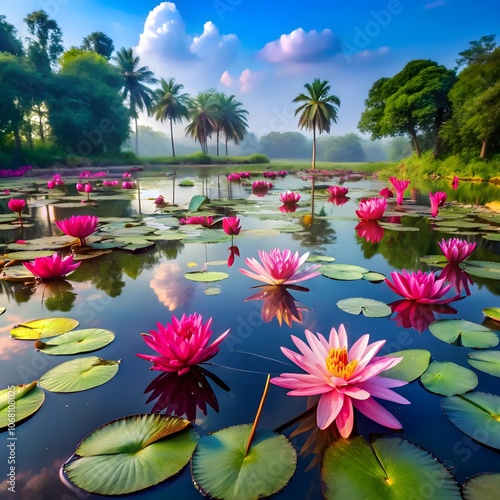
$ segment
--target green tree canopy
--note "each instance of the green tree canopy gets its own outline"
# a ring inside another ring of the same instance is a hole
[[[6,52],[15,55],[23,55],[23,48],[22,43],[17,36],[17,31],[15,27],[11,24],[7,22],[5,16],[0,15],[0,52]]]
[[[362,145],[360,136],[353,133],[342,136],[332,137],[328,137],[318,142],[318,155],[321,160],[328,161],[351,162],[362,162],[366,160]]]
[[[102,32],[93,32],[83,39],[81,47],[82,50],[94,52],[102,56],[109,61],[114,50],[114,45],[113,40]]]
[[[260,138],[260,152],[272,158],[305,158],[310,155],[310,142],[301,132],[276,132],[272,131]]]
[[[189,99],[187,104],[189,113],[189,118],[191,121],[186,128],[186,136],[189,136],[200,144],[203,153],[208,153],[208,140],[217,129],[217,125],[221,119],[221,114],[217,106],[217,102],[214,90],[210,90],[203,92],[199,92],[196,96]]]

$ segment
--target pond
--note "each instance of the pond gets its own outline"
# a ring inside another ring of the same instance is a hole
[[[260,415],[255,442],[266,442],[266,429],[287,436],[289,443],[270,444],[258,473],[248,471],[246,493],[285,478],[289,466],[291,478],[275,498],[338,498],[365,498],[365,494],[394,484],[398,498],[460,498],[459,487],[471,477],[485,472],[500,474],[499,322],[485,316],[484,308],[493,308],[490,316],[498,315],[500,288],[500,216],[477,206],[500,198],[500,188],[462,182],[455,191],[445,181],[408,187],[402,205],[390,198],[381,221],[360,221],[355,213],[364,198],[378,197],[381,189],[392,185],[373,178],[338,172],[334,175],[286,174],[272,178],[253,173],[249,179],[229,183],[225,172],[209,169],[171,169],[160,173],[132,172],[130,189],[122,189],[121,173],[85,179],[65,174],[63,184],[47,190],[47,180],[34,177],[0,180],[2,214],[0,237],[5,255],[0,306],[7,308],[0,318],[0,389],[47,379],[47,372],[64,362],[96,356],[113,363],[101,363],[106,371],[92,389],[69,392],[57,388],[69,380],[83,386],[86,374],[62,376],[34,388],[45,397],[38,411],[0,433],[7,459],[1,464],[5,474],[14,469],[16,499],[82,499],[103,497],[77,488],[60,467],[70,460],[80,442],[97,428],[123,417],[159,412],[192,420],[192,430],[207,447],[194,474],[205,488],[208,474],[223,475],[224,470],[212,453],[206,437],[220,430],[254,422],[268,374],[275,379],[282,373],[305,373],[280,350],[299,351],[291,336],[306,342],[305,330],[327,336],[344,324],[349,347],[367,333],[371,342],[385,341],[378,356],[406,351],[399,375],[412,381],[393,390],[411,404],[377,399],[402,425],[401,430],[384,427],[355,408],[352,434],[346,439],[339,437],[335,422],[324,431],[317,428],[316,395],[288,396],[289,389],[271,383]],[[214,357],[183,375],[150,370],[151,362],[136,355],[156,355],[141,335],[194,312],[211,323],[212,341],[228,330]],[[72,247],[80,266],[64,279],[39,283],[29,279],[19,261],[36,255],[16,256],[15,251],[48,250],[68,253],[76,239],[63,235],[54,222],[75,215],[99,216],[99,227],[83,247]],[[397,270],[441,274],[446,263],[438,243],[454,237],[478,244],[469,259],[446,273],[452,286],[440,300],[427,304],[402,299],[384,280]],[[44,318],[69,318],[78,321],[78,328],[111,331],[115,339],[92,352],[52,355],[43,350],[57,337],[41,339],[42,343],[14,338],[13,326]],[[268,287],[239,271],[250,268],[245,261],[277,248],[310,255],[302,269],[318,264],[318,275],[290,286]],[[191,463],[177,474],[126,498],[197,498],[201,496],[192,479]],[[126,483],[117,461],[108,466],[95,464],[90,483]],[[428,191],[446,191],[447,201],[434,218],[430,212]],[[26,199],[22,227],[7,206],[10,197]],[[221,219],[238,215],[242,230],[232,237],[224,232]],[[302,195],[296,206],[282,205],[279,195],[289,189]],[[179,223],[188,216],[214,217],[211,227]],[[349,189],[346,197],[329,197],[326,187],[338,185]],[[491,475],[477,488],[499,488],[498,476]],[[273,183],[270,190],[252,191],[255,179]],[[91,183],[94,190],[88,194],[76,191],[76,182]],[[407,486],[404,474],[415,469],[420,475]],[[365,454],[372,442],[380,464]],[[103,187],[103,179],[118,180],[118,186]],[[153,203],[160,193],[167,201],[162,207]],[[124,464],[124,476],[136,477]],[[192,179],[191,187],[178,185]],[[10,485],[4,480],[1,492]]]

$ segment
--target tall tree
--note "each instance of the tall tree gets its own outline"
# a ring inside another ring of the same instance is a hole
[[[225,149],[226,157],[228,154],[228,141],[230,140],[237,144],[241,143],[246,135],[248,127],[246,116],[249,112],[242,108],[242,102],[236,101],[234,95],[227,96],[225,93],[216,93],[214,97],[216,101],[215,105],[221,115],[216,127],[217,143],[217,156],[219,156],[219,136],[222,132],[225,138]]]
[[[81,47],[82,50],[87,51],[95,52],[108,60],[110,60],[112,54],[114,50],[114,45],[113,40],[102,32],[93,32],[83,39]]]
[[[15,27],[11,24],[7,22],[4,15],[0,15],[0,52],[6,52],[15,55],[23,55],[23,48],[22,43],[17,36],[17,31]]]
[[[207,141],[216,130],[221,118],[220,112],[217,108],[217,101],[215,97],[215,92],[211,91],[199,92],[195,97],[188,100],[188,104],[189,118],[191,122],[186,128],[186,135],[192,137],[195,141],[199,142],[203,153],[207,154],[208,150]]]
[[[128,100],[130,118],[134,119],[135,125],[136,147],[136,154],[139,155],[138,130],[138,125],[137,121],[139,112],[146,111],[149,116],[153,113],[154,105],[154,91],[145,84],[159,83],[152,71],[146,66],[139,66],[140,62],[140,56],[134,56],[132,49],[121,48],[117,53],[115,58],[119,72],[121,73],[123,82],[122,87],[122,94],[123,98]]]
[[[29,32],[34,38],[29,40],[28,52],[28,56],[40,71],[48,72],[52,66],[56,64],[59,57],[63,52],[64,48],[62,42],[62,32],[55,20],[49,18],[45,11],[40,10],[31,13],[24,19]]]
[[[312,159],[312,169],[315,170],[316,160],[316,133],[330,132],[330,125],[337,122],[337,115],[340,104],[340,99],[335,95],[329,94],[331,88],[328,81],[315,78],[311,84],[307,83],[304,86],[308,93],[300,93],[292,102],[301,104],[295,111],[295,116],[300,113],[299,122],[299,129],[313,130]]]
[[[496,47],[495,34],[482,36],[479,40],[470,42],[469,44],[469,48],[459,53],[460,59],[456,59],[457,67],[466,66],[472,64],[484,62],[491,53]]]
[[[156,96],[155,115],[156,120],[163,122],[168,119],[170,124],[170,132],[172,151],[172,156],[175,157],[175,150],[173,132],[173,123],[178,123],[189,117],[189,112],[187,106],[189,95],[181,92],[184,87],[182,84],[175,83],[175,79],[171,78],[167,81],[162,78],[160,81],[161,88],[155,91]]]

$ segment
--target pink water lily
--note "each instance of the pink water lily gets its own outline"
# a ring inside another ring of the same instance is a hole
[[[293,192],[289,190],[285,192],[280,194],[280,201],[285,204],[289,204],[293,205],[298,203],[301,197],[302,196],[298,193]]]
[[[431,206],[431,213],[432,217],[436,217],[438,214],[439,208],[443,206],[446,201],[446,194],[447,193],[438,191],[434,193],[429,193],[430,202]]]
[[[379,220],[383,215],[387,207],[387,200],[384,198],[380,198],[371,198],[360,201],[359,205],[359,209],[355,211],[356,215],[361,219],[366,220]]]
[[[267,194],[270,189],[273,188],[273,184],[271,182],[259,180],[258,181],[254,181],[252,185],[252,193],[257,196],[262,197]]]
[[[379,191],[380,196],[384,197],[385,198],[390,198],[394,197],[394,195],[392,191],[389,188],[385,187]]]
[[[25,207],[27,202],[23,199],[11,198],[7,204],[8,208],[12,211],[16,213],[20,216],[22,211]]]
[[[223,229],[225,233],[232,236],[234,235],[238,235],[239,234],[241,229],[240,220],[238,217],[234,216],[232,217],[225,217],[222,222],[223,222]]]
[[[193,217],[189,217],[181,218],[179,222],[182,225],[198,224],[207,227],[211,226],[213,223],[213,217],[211,216],[191,216]]]
[[[391,183],[396,191],[397,195],[396,193],[397,204],[400,205],[403,203],[404,192],[407,188],[410,183],[410,180],[400,180],[393,176],[389,178],[389,179]]]
[[[465,240],[457,238],[452,238],[447,240],[444,239],[438,244],[444,255],[449,262],[454,264],[458,264],[462,262],[468,258],[472,253],[476,247],[476,242],[469,243]]]
[[[332,197],[342,197],[347,196],[349,188],[336,185],[335,186],[331,186],[327,187],[327,191],[331,198]]]
[[[438,278],[432,271],[428,274],[420,270],[419,271],[410,273],[403,269],[400,274],[395,271],[391,273],[393,284],[387,277],[385,280],[386,284],[397,294],[407,299],[416,301],[423,304],[446,303],[453,301],[455,298],[443,300],[441,299],[451,288],[451,284],[446,284],[446,280]]]
[[[272,379],[270,383],[293,390],[287,393],[292,396],[305,396],[320,395],[317,411],[317,424],[320,429],[327,429],[334,421],[342,437],[347,438],[351,434],[354,423],[354,408],[381,425],[395,429],[401,429],[402,425],[394,416],[373,398],[378,398],[403,404],[409,404],[408,400],[391,389],[402,386],[408,382],[381,376],[382,372],[396,366],[402,359],[401,357],[375,356],[385,343],[384,340],[369,344],[369,334],[362,335],[348,350],[347,335],[344,326],[340,325],[338,332],[332,327],[328,341],[320,332],[316,336],[308,330],[304,330],[308,344],[295,336],[291,337],[300,354],[283,347],[281,349],[284,355],[307,373],[284,373]]]
[[[80,239],[80,244],[85,246],[85,239],[94,232],[97,226],[98,220],[98,216],[80,215],[72,216],[70,218],[57,221],[54,222],[60,230],[65,234]]]
[[[240,268],[240,272],[246,276],[266,283],[270,285],[288,285],[296,283],[318,276],[320,273],[316,271],[322,264],[315,264],[302,271],[298,271],[310,255],[307,251],[303,256],[299,256],[298,251],[294,253],[287,249],[282,251],[276,248],[268,252],[262,251],[258,251],[262,264],[253,258],[246,258],[245,262],[250,269],[255,272]]]
[[[453,190],[457,190],[459,185],[459,180],[458,176],[454,176],[451,185]]]
[[[23,262],[23,265],[35,276],[43,280],[65,277],[65,276],[80,266],[81,262],[73,262],[73,255],[63,258],[55,252],[52,256],[40,257],[35,258],[34,262]]]
[[[179,319],[172,315],[172,322],[165,325],[157,323],[158,330],[150,330],[148,334],[143,334],[143,338],[147,345],[158,353],[158,356],[141,354],[136,355],[153,363],[151,369],[167,372],[177,372],[179,376],[187,373],[191,367],[202,363],[214,357],[219,351],[219,345],[229,333],[229,329],[224,332],[213,342],[209,345],[210,338],[212,334],[211,327],[212,317],[204,325],[201,314],[194,313],[188,316],[184,315]]]

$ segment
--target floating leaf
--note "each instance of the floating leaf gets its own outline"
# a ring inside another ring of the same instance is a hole
[[[193,181],[189,179],[184,179],[179,182],[178,185],[184,187],[191,187],[195,185],[194,181]]]
[[[367,317],[383,317],[391,315],[391,307],[384,303],[376,300],[358,297],[354,298],[342,299],[337,302],[337,306],[342,310],[350,314],[357,315],[361,313]]]
[[[376,272],[370,271],[368,272],[363,274],[362,279],[363,279],[370,282],[375,283],[384,281],[386,277],[384,274]]]
[[[66,464],[64,470],[70,480],[79,487],[87,491],[103,495],[122,495],[142,490],[162,482],[178,473],[188,462],[196,446],[197,436],[193,430],[185,428],[190,424],[187,420],[176,417],[155,414],[129,416],[108,423],[92,432],[80,443],[75,452],[76,459]]]
[[[65,248],[71,246],[76,240],[76,238],[65,235],[59,236],[43,237],[31,240],[27,240],[26,243],[12,243],[6,246],[8,250],[15,250],[26,251],[27,249],[34,250],[56,250]]]
[[[330,256],[322,255],[309,255],[309,256],[306,261],[306,262],[315,263],[331,262],[335,261],[335,258]]]
[[[11,267],[4,267],[2,271],[2,275],[0,277],[3,281],[20,282],[33,281],[37,278],[27,269],[23,266],[13,266]]]
[[[496,279],[500,279],[500,262],[475,261],[468,260],[459,264],[462,269],[472,276],[476,276],[485,278]]]
[[[12,338],[23,340],[37,340],[41,338],[54,337],[70,331],[77,327],[80,323],[78,321],[70,318],[58,317],[51,318],[37,319],[21,324],[15,325],[10,334]]]
[[[327,500],[340,498],[361,499],[371,498],[376,499],[437,498],[441,500],[460,499],[459,489],[452,475],[428,452],[409,442],[398,437],[380,437],[369,446],[360,435],[347,440],[340,439],[327,448],[323,460],[321,474],[324,486],[324,495]]]
[[[0,390],[0,432],[8,427],[9,423],[18,423],[36,412],[40,408],[44,401],[45,395],[41,389],[37,385],[37,381],[27,384],[23,384]],[[9,405],[11,411],[9,413]],[[12,410],[14,405],[14,412]]]
[[[10,252],[3,257],[13,260],[18,260],[22,261],[29,260],[33,260],[38,257],[44,257],[53,255],[55,251],[48,250],[42,251],[41,249],[37,251],[26,251]]]
[[[218,295],[221,293],[221,289],[219,288],[215,288],[215,287],[213,288],[209,288],[205,289],[203,293],[208,296],[213,296]]]
[[[482,311],[485,316],[492,319],[492,320],[500,322],[500,307],[492,307],[488,308],[484,308]]]
[[[80,358],[63,363],[51,369],[42,376],[39,381],[39,385],[47,390],[54,392],[77,392],[93,388],[102,385],[110,380],[117,373],[120,361],[115,361],[105,360],[94,356],[90,357]]]
[[[196,195],[191,198],[188,208],[189,213],[190,212],[194,212],[199,210],[201,206],[209,201],[207,197],[203,195]]]
[[[490,329],[478,324],[464,320],[438,320],[431,323],[428,327],[431,333],[439,339],[451,344],[460,345],[473,348],[487,348],[494,347],[499,344],[499,339],[495,332]]]
[[[467,354],[467,360],[470,365],[475,368],[481,371],[489,374],[493,376],[500,377],[500,351],[483,351],[481,352],[472,352]]]
[[[244,424],[223,429],[200,439],[192,459],[192,476],[197,486],[205,495],[226,500],[251,500],[271,496],[284,488],[294,473],[296,466],[296,453],[293,447],[286,437],[263,428],[258,428],[252,442],[248,455],[245,456],[245,448],[251,432],[252,425]]]
[[[56,355],[68,355],[97,350],[107,345],[114,340],[115,336],[111,331],[103,329],[94,328],[92,329],[86,329],[74,330],[63,334],[53,339],[46,342],[38,341],[35,344],[35,348],[47,354]]]
[[[425,371],[429,365],[431,353],[427,350],[415,349],[410,350],[404,350],[387,354],[387,356],[394,357],[402,357],[403,359],[394,367],[381,373],[381,376],[392,378],[398,380],[402,380],[407,382],[411,382],[421,376]]]
[[[227,235],[223,231],[215,230],[203,230],[201,233],[193,236],[187,235],[183,242],[188,243],[213,243],[226,242],[231,240],[231,236]]]
[[[447,264],[448,262],[447,258],[442,254],[438,255],[428,255],[422,256],[418,259],[422,262],[427,264],[431,266],[437,266],[441,267]]]
[[[379,222],[380,226],[386,230],[390,230],[402,232],[415,232],[419,231],[419,228],[414,226],[404,226],[400,224],[389,223],[383,222]]]
[[[87,260],[111,253],[111,250],[88,250],[87,247],[82,247],[85,249],[84,253],[81,253],[81,250],[79,250],[73,254],[73,260],[76,261]]]
[[[477,375],[472,371],[457,364],[450,362],[432,362],[427,369],[421,376],[421,381],[423,385],[428,391],[445,396],[452,396],[458,394],[462,394],[472,390],[477,386],[478,382]]]
[[[203,282],[214,282],[223,280],[229,277],[229,274],[222,272],[217,272],[213,271],[209,272],[193,271],[194,272],[189,272],[184,275],[186,278],[192,281]]]
[[[471,437],[475,440],[488,446],[498,449],[500,448],[500,421],[497,416],[500,415],[500,396],[482,392],[473,392],[468,394],[448,397],[441,402],[442,409],[451,422],[463,432]]]
[[[488,232],[482,235],[483,238],[487,240],[494,241],[500,241],[500,233],[498,232],[494,233]]]
[[[462,495],[465,500],[496,500],[498,496],[498,492],[500,489],[500,473],[484,473],[469,477],[462,487]]]
[[[369,270],[359,266],[354,265],[342,264],[326,264],[321,267],[320,271],[323,276],[333,279],[342,280],[355,280],[362,279],[364,274],[369,272]]]
[[[452,220],[448,220],[435,222],[435,225],[439,227],[442,226],[452,227],[459,228],[480,228],[485,225],[481,222],[477,222],[469,220],[457,219]]]

